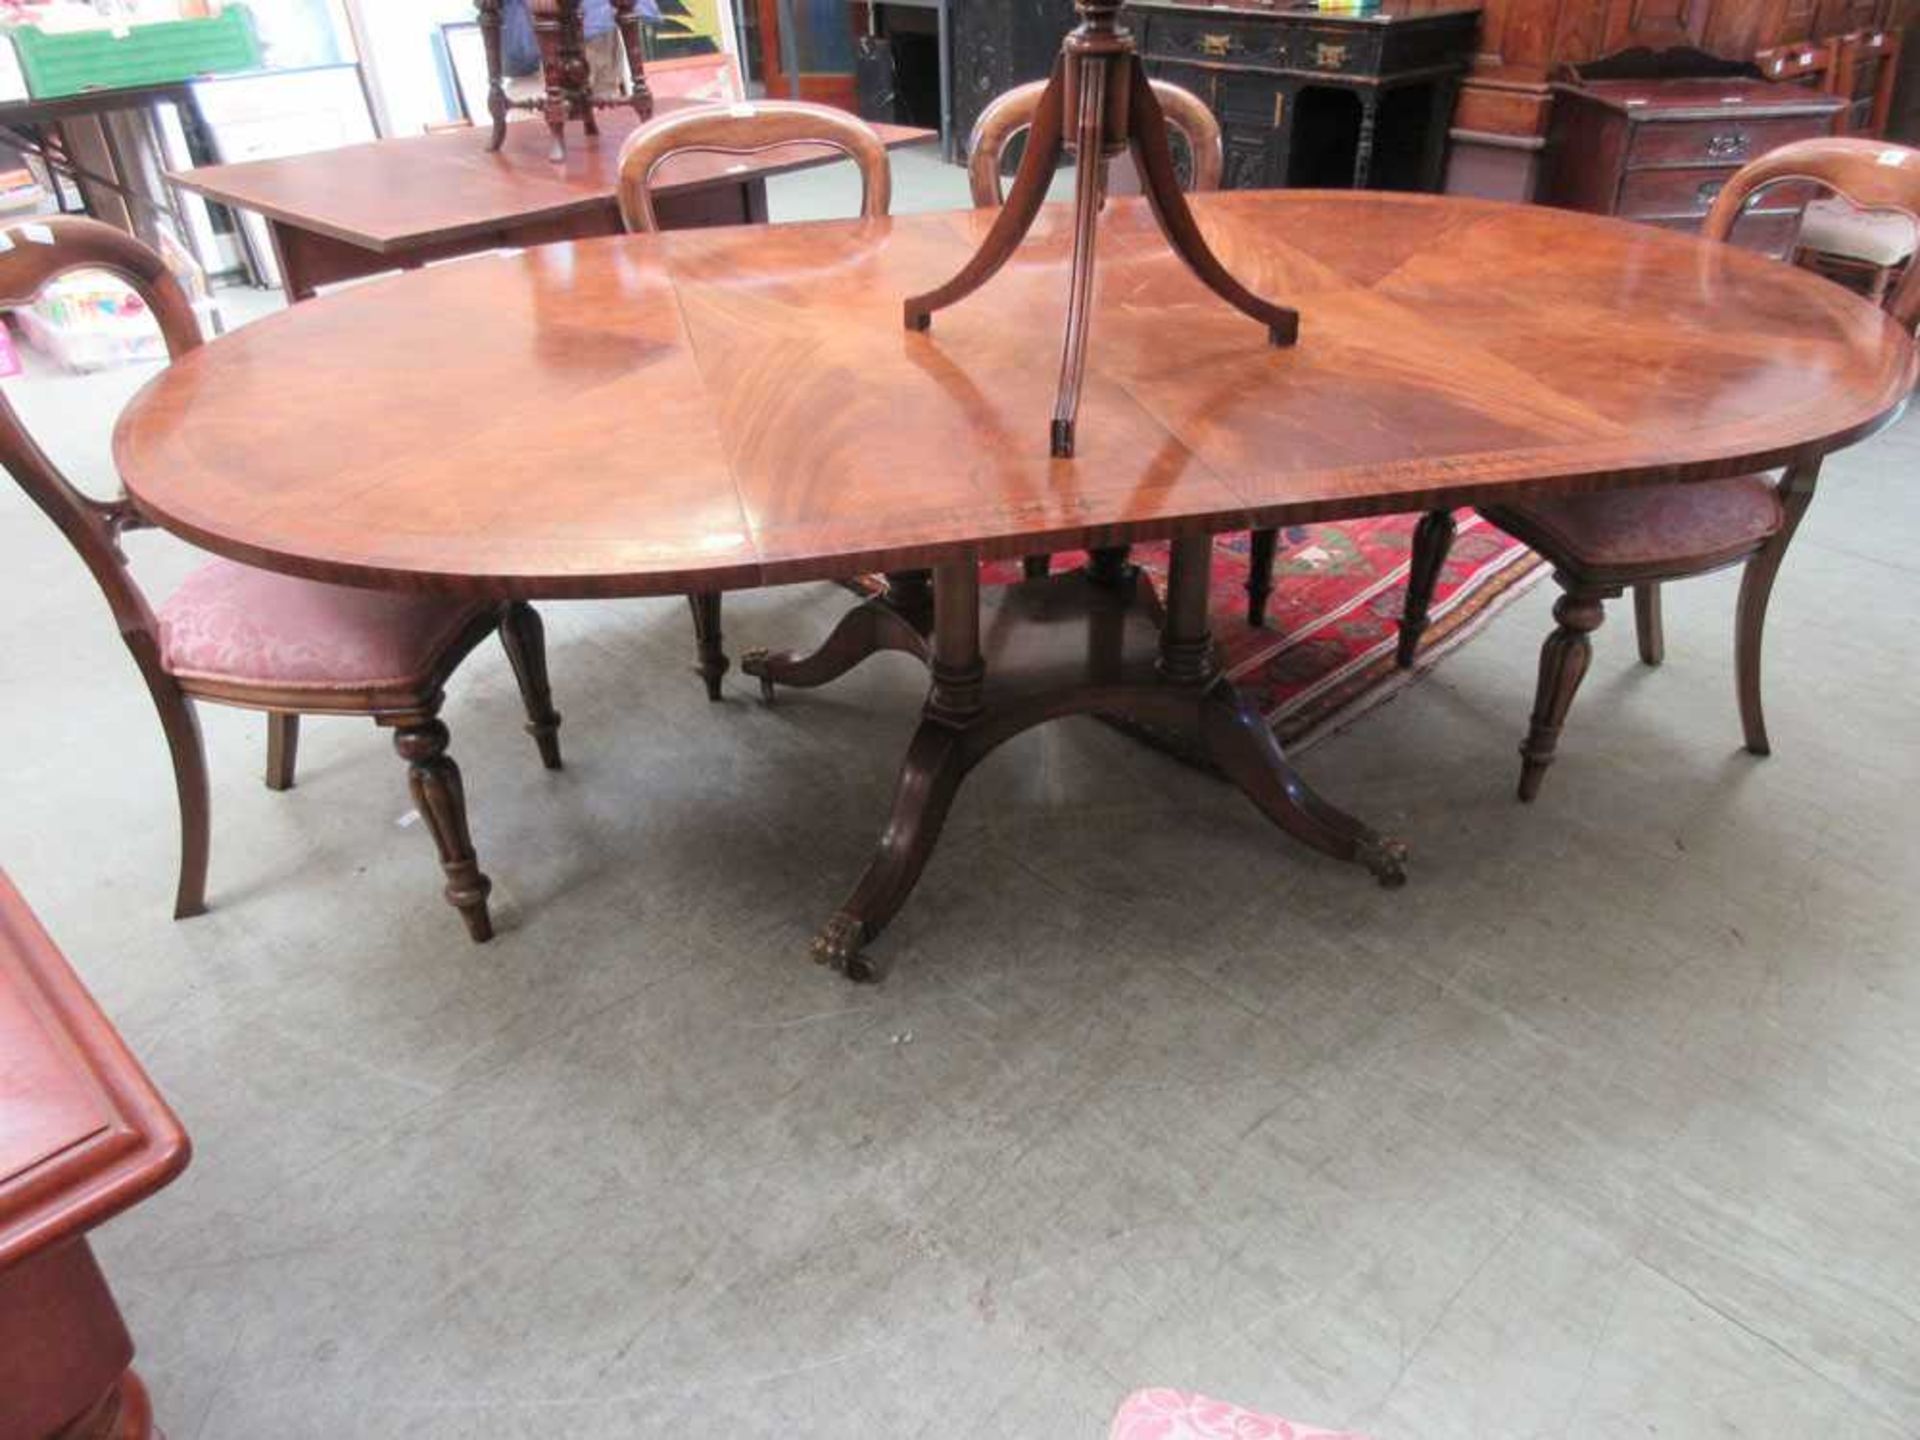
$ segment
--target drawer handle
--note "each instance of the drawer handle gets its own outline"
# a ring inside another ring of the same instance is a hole
[[[1700,183],[1695,195],[1700,203],[1710,205],[1727,183],[1723,178]]]
[[[1336,69],[1341,67],[1347,62],[1348,46],[1344,44],[1318,43],[1315,46],[1315,65],[1321,69]]]
[[[1232,53],[1234,36],[1224,33],[1204,33],[1198,36],[1198,49],[1204,55],[1214,57],[1226,57]]]
[[[1735,131],[1711,135],[1706,142],[1705,152],[1708,157],[1719,159],[1744,157],[1750,147],[1750,137],[1742,132]]]

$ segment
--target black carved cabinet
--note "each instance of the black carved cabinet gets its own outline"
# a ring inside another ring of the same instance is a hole
[[[1191,90],[1207,102],[1223,126],[1227,188],[1339,187],[1438,190],[1443,180],[1447,133],[1459,80],[1474,55],[1480,7],[1471,0],[1391,0],[1367,8],[1321,11],[1311,4],[1271,4],[1250,0],[1220,5],[1199,0],[1128,0],[1124,15],[1152,75]]]
[[[954,134],[963,143],[980,112],[993,98],[1016,85],[1047,76],[1063,38],[1077,21],[1072,0],[948,0],[949,13]]]

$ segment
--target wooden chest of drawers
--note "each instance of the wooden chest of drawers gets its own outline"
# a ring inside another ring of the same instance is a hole
[[[1745,163],[1790,141],[1833,133],[1846,100],[1794,84],[1777,84],[1741,78],[1585,81],[1557,87],[1539,199],[1546,203],[1691,231],[1698,229],[1721,186]],[[1735,242],[1781,255],[1789,248],[1810,192],[1803,187],[1781,186],[1760,195],[1734,233]]]

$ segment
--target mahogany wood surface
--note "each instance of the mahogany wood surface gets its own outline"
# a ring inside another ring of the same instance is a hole
[[[510,124],[500,151],[488,151],[486,133],[478,128],[388,139],[294,157],[198,167],[172,174],[176,184],[202,195],[364,249],[392,255],[536,220],[555,220],[578,211],[604,211],[618,230],[616,195],[619,149],[640,121],[627,110],[602,115],[598,136],[574,136],[561,163],[549,160],[547,130],[536,124]],[[757,179],[842,158],[822,146],[797,145],[749,157],[689,155],[664,167],[651,186],[661,196]],[[927,140],[932,131],[882,124],[874,127],[890,148]],[[662,117],[702,102],[662,97],[655,110]]]
[[[1894,320],[1818,277],[1694,238],[1572,212],[1412,194],[1223,192],[1192,201],[1212,245],[1252,286],[1299,301],[1302,341],[1283,350],[1202,287],[1167,249],[1143,203],[1114,198],[1106,208],[1080,458],[1051,460],[1032,429],[1033,398],[1049,390],[1065,298],[1069,211],[1052,205],[998,279],[924,335],[900,330],[899,298],[947,275],[979,245],[992,212],[637,235],[475,260],[321,298],[201,347],[149,383],[120,419],[115,455],[135,502],[164,525],[220,553],[313,578],[500,597],[686,593],[1502,499],[1549,491],[1733,475],[1816,455],[1866,435],[1897,413],[1915,378],[1914,343]]]
[[[144,1389],[128,1369],[132,1344],[83,1237],[87,1231],[163,1187],[185,1168],[191,1151],[183,1128],[7,877],[0,869],[0,1440],[39,1440],[47,1434],[140,1437],[149,1433]]]

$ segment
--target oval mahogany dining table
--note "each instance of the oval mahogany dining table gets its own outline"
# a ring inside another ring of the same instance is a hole
[[[933,683],[874,862],[815,942],[815,955],[862,979],[879,972],[864,948],[911,892],[966,771],[1012,734],[1069,713],[1105,713],[1192,747],[1294,837],[1397,883],[1406,850],[1315,796],[1215,666],[1205,610],[1213,533],[1816,463],[1895,417],[1916,379],[1914,342],[1881,312],[1817,275],[1657,228],[1540,207],[1384,193],[1234,192],[1195,198],[1200,225],[1226,266],[1255,292],[1300,310],[1299,343],[1281,349],[1184,271],[1138,200],[1107,204],[1077,458],[1050,458],[1046,426],[1067,289],[1069,211],[1053,206],[1000,277],[920,334],[902,329],[900,302],[951,275],[981,241],[991,214],[962,212],[827,224],[696,230],[554,245],[401,275],[295,307],[204,346],[148,383],[119,421],[114,450],[129,493],[157,523],[224,556],[320,580],[485,597],[602,597],[715,591],[884,570],[899,577],[891,598],[865,602],[814,653],[748,656],[763,684],[818,685],[882,647],[927,659]],[[1129,570],[1095,568],[992,591],[983,626],[980,560],[1172,540],[1165,599]]]

